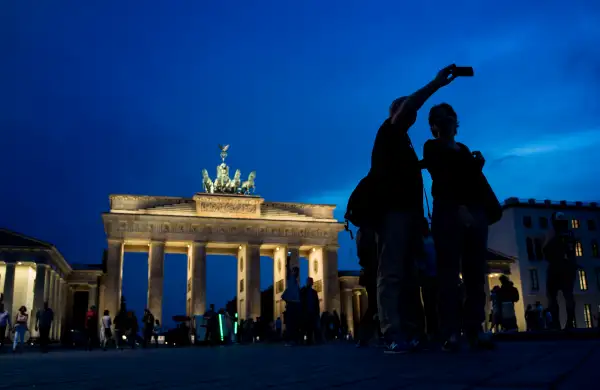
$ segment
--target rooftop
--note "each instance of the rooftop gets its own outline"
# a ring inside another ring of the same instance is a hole
[[[598,207],[598,202],[568,201],[564,200],[556,201],[547,199],[543,200],[535,199],[525,199],[514,197],[512,197],[505,200],[502,204],[504,209],[516,207],[541,208],[550,208],[555,209],[559,208],[568,209],[585,209],[600,210]]]

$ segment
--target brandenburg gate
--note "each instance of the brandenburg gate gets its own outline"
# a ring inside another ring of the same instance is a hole
[[[229,166],[224,162],[230,145],[220,146],[222,163],[217,166],[217,177],[213,181],[203,169],[203,192],[197,193],[191,198],[131,195],[110,195],[110,211],[102,215],[108,246],[106,254],[106,272],[101,281],[99,310],[109,309],[112,316],[119,310],[122,287],[123,261],[125,252],[148,252],[148,307],[157,319],[162,320],[162,300],[164,288],[170,288],[164,282],[164,253],[187,254],[187,315],[203,315],[206,309],[206,255],[229,255],[237,257],[237,304],[239,317],[243,319],[259,317],[261,313],[260,300],[260,256],[273,258],[274,318],[280,317],[285,308],[281,296],[286,287],[286,262],[289,257],[290,266],[298,266],[301,257],[309,260],[309,274],[314,280],[321,304],[321,311],[340,311],[340,295],[338,277],[338,234],[344,227],[333,217],[334,205],[270,202],[254,194],[255,172],[251,172],[247,180],[242,182],[240,169],[230,179]]]

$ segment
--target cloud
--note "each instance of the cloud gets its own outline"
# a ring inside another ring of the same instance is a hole
[[[589,147],[595,145],[600,144],[600,129],[592,129],[594,130],[581,131],[573,133],[564,134],[556,134],[540,140],[528,142],[518,147],[512,148],[505,151],[496,152],[496,156],[490,161],[499,162],[510,158],[519,157],[532,157],[537,155],[550,153],[571,151]]]

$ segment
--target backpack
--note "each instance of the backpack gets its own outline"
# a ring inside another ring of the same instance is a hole
[[[372,223],[373,213],[373,197],[369,196],[371,192],[372,185],[371,184],[372,179],[368,174],[360,181],[350,196],[347,205],[345,216],[344,215],[345,220],[357,227],[362,227]]]

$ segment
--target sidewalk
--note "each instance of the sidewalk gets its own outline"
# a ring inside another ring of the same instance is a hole
[[[271,388],[302,389],[398,389],[558,389],[596,388],[598,381],[598,368],[600,364],[600,341],[556,341],[552,342],[515,342],[499,344],[497,351],[476,353],[464,351],[458,354],[447,354],[439,352],[426,352],[410,355],[384,355],[381,349],[356,349],[349,345],[334,345],[288,348],[277,345],[261,345],[206,348],[172,348],[141,350],[80,351],[58,350],[48,354],[24,353],[20,355],[0,354],[0,365],[3,376],[0,388],[73,389],[172,389],[209,386],[213,388],[260,389]]]

